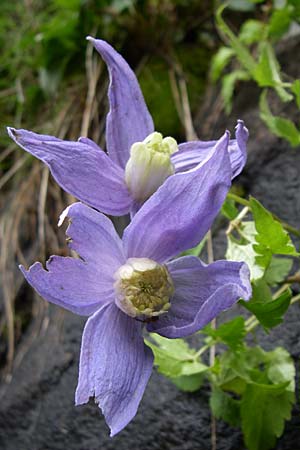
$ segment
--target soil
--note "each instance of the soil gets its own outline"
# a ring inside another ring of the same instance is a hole
[[[0,450],[114,450],[206,450],[210,450],[210,413],[208,405],[208,387],[194,394],[183,394],[169,381],[154,371],[136,416],[129,426],[113,439],[109,438],[108,429],[97,407],[92,403],[79,407],[74,407],[74,395],[78,373],[78,360],[81,336],[85,320],[50,305],[38,338],[33,340],[15,369],[10,383],[0,385]],[[222,130],[225,123],[228,128],[232,127],[238,117],[244,119],[251,133],[247,167],[237,181],[246,193],[250,193],[263,202],[265,206],[283,219],[298,227],[300,222],[300,149],[291,149],[286,142],[271,135],[260,120],[257,108],[257,89],[248,85],[241,88],[235,102],[236,107],[229,119],[223,117],[212,124],[215,132]],[[266,350],[281,345],[291,353],[298,369],[300,353],[300,305],[294,305],[287,314],[284,323],[267,335],[262,332],[260,338]],[[277,443],[276,450],[300,450],[300,416],[299,406],[295,406],[291,422],[287,423],[283,437]],[[244,446],[240,431],[219,421],[217,425],[217,450],[243,450]],[[282,54],[282,60],[285,65],[290,61],[290,73],[296,70],[296,58],[292,56],[299,54],[299,41],[291,41]],[[214,243],[216,257],[221,257],[225,247],[224,230],[216,229]]]

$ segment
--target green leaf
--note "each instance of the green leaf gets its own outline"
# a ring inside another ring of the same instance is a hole
[[[267,100],[267,92],[266,90],[261,93],[260,99],[260,116],[261,118],[275,135],[286,139],[292,146],[298,146],[300,143],[300,134],[293,122],[287,119],[278,116],[274,116],[271,112],[268,105]]]
[[[239,211],[235,205],[235,201],[229,198],[226,198],[222,206],[222,207],[221,211],[224,216],[230,220],[232,220],[236,218],[236,217],[239,213]]]
[[[289,6],[283,7],[285,8],[274,10],[273,12],[270,19],[268,32],[269,36],[278,39],[285,33],[287,32],[290,26],[292,19],[292,10]]]
[[[299,79],[294,81],[291,87],[291,90],[294,94],[296,98],[296,102],[299,109],[300,109],[300,81]]]
[[[234,399],[228,394],[218,387],[213,385],[213,387],[210,399],[210,406],[212,413],[217,419],[221,419],[228,423],[232,426],[240,426],[240,401]]]
[[[248,384],[241,400],[241,413],[242,427],[245,443],[249,450],[267,450],[275,447],[276,439],[283,434],[285,420],[291,419],[291,411],[294,398],[294,394],[286,390],[286,386],[282,384],[267,386],[252,384]]]
[[[228,39],[232,48],[234,51],[239,61],[242,65],[249,73],[249,74],[253,75],[256,66],[256,62],[247,48],[238,38],[232,31],[225,22],[222,17],[223,10],[226,8],[226,4],[222,4],[218,9],[216,13],[216,19],[217,27],[219,28],[220,32],[224,34]]]
[[[284,258],[272,257],[271,263],[270,264],[265,273],[264,278],[264,279],[269,286],[275,286],[284,280],[288,275],[292,267],[293,263],[292,259]]]
[[[291,101],[293,97],[283,88],[281,79],[280,74],[280,67],[275,55],[273,48],[269,42],[263,42],[260,47],[260,52],[259,61],[256,67],[253,75],[255,79],[260,87],[273,87],[277,92],[280,97],[283,101]]]
[[[212,328],[211,325],[205,326],[202,332],[223,343],[230,347],[232,350],[236,350],[242,346],[244,338],[246,334],[245,325],[245,321],[242,316],[238,316],[233,319],[232,320],[221,325],[216,329]]]
[[[183,339],[170,339],[164,338],[156,334],[151,334],[151,338],[155,341],[155,344],[148,340],[144,341],[153,351],[155,359],[154,364],[158,366],[158,371],[168,377],[173,378],[179,377],[183,375],[188,376],[202,373],[209,369],[208,367],[200,362],[198,358],[195,358],[196,351],[188,346],[188,345]]]
[[[201,373],[199,373],[192,375],[184,376],[186,375],[178,376],[180,377],[171,378],[171,381],[181,390],[185,392],[194,392],[200,389],[201,386],[203,385],[204,377],[206,370]]]
[[[260,42],[264,33],[265,27],[264,23],[260,21],[252,19],[248,19],[250,20],[245,21],[242,26],[240,30],[239,37],[240,41],[246,44],[246,45],[250,45],[256,42]]]
[[[273,351],[266,353],[266,358],[268,378],[274,383],[289,383],[286,389],[292,392],[296,391],[295,390],[295,378],[296,374],[294,362],[292,358],[288,352],[284,348],[278,347]]]
[[[221,93],[223,100],[226,113],[229,114],[231,110],[232,106],[232,100],[235,86],[237,81],[246,81],[250,79],[250,77],[248,73],[244,70],[236,70],[222,77],[222,84]]]
[[[211,78],[213,82],[216,82],[220,77],[224,68],[225,68],[230,61],[233,56],[234,56],[234,50],[228,47],[221,47],[213,57],[212,59],[211,68]]]
[[[252,244],[255,244],[255,229],[254,222],[247,221],[241,223],[240,227],[242,231],[244,238],[243,240],[239,241],[229,234],[228,238],[226,255],[226,259],[239,262],[242,261],[246,262],[250,270],[250,276],[251,280],[255,280],[259,279],[264,275],[265,267],[264,265],[259,265],[257,259],[259,256],[255,251]]]
[[[263,303],[261,300],[257,301],[254,299],[248,302],[240,301],[243,306],[254,314],[262,326],[266,329],[268,329],[276,326],[282,322],[284,313],[286,312],[289,306],[291,299],[292,295],[291,291],[288,289],[280,295],[277,299]]]
[[[250,197],[250,205],[254,220],[257,233],[255,237],[257,245],[254,245],[254,250],[260,255],[263,260],[268,251],[272,254],[299,256],[288,234],[284,229],[281,223],[275,219],[273,217],[271,213],[265,209],[261,203],[253,197]]]

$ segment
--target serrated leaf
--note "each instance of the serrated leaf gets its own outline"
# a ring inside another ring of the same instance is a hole
[[[253,301],[253,298],[248,302],[241,301],[241,304],[247,309],[253,313],[264,328],[268,329],[276,326],[282,322],[284,313],[286,312],[289,306],[292,296],[291,291],[288,289],[280,295],[277,299],[263,303],[262,301]]]
[[[234,50],[228,47],[221,47],[213,57],[212,59],[211,68],[211,78],[213,82],[216,82],[220,77],[224,68],[227,66],[231,59],[234,55]]]
[[[244,392],[241,403],[241,413],[242,427],[245,443],[249,450],[268,450],[275,447],[276,439],[283,434],[285,420],[290,419],[292,406],[294,399],[293,393],[287,391],[284,384],[268,386],[253,384],[249,384]]]
[[[248,19],[250,20],[245,21],[241,27],[239,34],[239,37],[240,41],[248,45],[250,45],[261,40],[265,27],[264,23],[260,21],[252,19]]]
[[[203,364],[195,357],[196,351],[188,346],[188,344],[182,339],[170,339],[164,338],[156,334],[151,334],[151,338],[155,341],[155,344],[148,340],[144,341],[153,351],[155,359],[154,364],[158,366],[158,371],[166,376],[170,378],[175,378],[183,375],[187,376],[201,373],[207,370],[207,366]]]
[[[296,391],[295,390],[295,376],[296,374],[294,362],[292,358],[288,352],[284,348],[278,347],[273,351],[266,353],[266,361],[268,365],[267,371],[269,379],[274,383],[282,383],[289,382],[286,389],[292,392]]]
[[[232,350],[236,350],[242,346],[244,338],[246,334],[245,325],[245,319],[241,316],[239,316],[221,325],[216,329],[212,328],[211,325],[206,326],[202,331],[204,333],[214,338],[214,339],[223,343],[230,347]]]
[[[273,87],[277,92],[280,97],[283,101],[291,101],[293,97],[283,88],[280,73],[280,67],[271,44],[268,42],[263,42],[260,47],[260,52],[259,61],[255,69],[253,76],[256,81],[260,87]]]
[[[257,233],[255,237],[257,245],[254,245],[254,249],[257,253],[262,255],[262,259],[268,250],[271,254],[299,256],[288,234],[284,229],[281,223],[275,219],[273,217],[271,213],[265,209],[261,203],[253,197],[250,197],[250,205],[254,220]]]
[[[269,266],[266,271],[264,275],[264,279],[266,283],[270,286],[275,286],[284,280],[288,275],[291,269],[293,264],[292,260],[287,258],[283,258],[273,257]]]
[[[284,138],[293,146],[298,146],[300,143],[300,134],[293,122],[287,119],[278,116],[274,116],[271,112],[268,105],[267,100],[267,92],[266,90],[261,93],[260,99],[260,117],[274,134],[279,137]]]
[[[240,401],[232,398],[229,394],[225,393],[223,390],[216,386],[213,387],[210,399],[210,407],[214,416],[218,419],[221,419],[228,423],[232,426],[240,426]]]
[[[249,75],[246,71],[242,70],[236,70],[222,77],[222,84],[221,93],[223,100],[226,113],[229,114],[232,108],[232,100],[235,86],[238,80],[239,81],[246,81],[250,79]]]
[[[299,79],[294,81],[291,87],[291,91],[294,93],[296,100],[297,105],[300,110],[300,81]]]
[[[265,269],[264,265],[259,265],[257,259],[260,256],[254,251],[253,245],[255,242],[255,234],[256,234],[254,222],[250,221],[242,222],[240,226],[245,240],[240,241],[236,240],[233,236],[229,235],[227,244],[226,259],[240,262],[242,261],[246,262],[250,270],[250,279],[253,281],[261,278],[264,274]]]

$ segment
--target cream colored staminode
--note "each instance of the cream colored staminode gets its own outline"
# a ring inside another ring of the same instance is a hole
[[[132,317],[145,319],[157,316],[167,312],[170,307],[170,298],[174,292],[174,288],[172,280],[166,267],[157,263],[151,259],[145,258],[129,258],[124,265],[121,266],[114,275],[115,281],[116,304],[123,312]]]
[[[130,156],[125,169],[125,180],[129,190],[136,201],[141,203],[148,199],[163,183],[170,175],[174,174],[175,170],[170,157],[174,153],[178,151],[178,146],[176,140],[171,137],[163,138],[162,133],[154,132],[147,137],[143,142],[138,142],[133,144],[130,150]]]

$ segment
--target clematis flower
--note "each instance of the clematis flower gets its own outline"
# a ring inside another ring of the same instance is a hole
[[[176,257],[181,252],[196,245],[208,231],[224,200],[231,183],[231,166],[227,149],[229,137],[227,132],[199,165],[185,173],[178,173],[168,178],[165,182],[138,211],[120,239],[110,220],[103,214],[79,202],[68,207],[61,216],[59,225],[68,217],[69,223],[67,231],[69,247],[81,257],[70,257],[52,256],[46,264],[46,270],[38,261],[27,270],[20,266],[25,277],[38,293],[47,300],[80,315],[89,316],[83,332],[80,360],[78,384],[74,401],[78,405],[88,402],[90,397],[94,397],[102,411],[113,436],[125,427],[135,415],[152,370],[153,358],[151,349],[144,345],[142,334],[144,328],[169,338],[179,338],[192,334],[208,323],[222,311],[228,309],[240,298],[248,300],[251,294],[248,266],[241,262],[218,261],[207,265],[194,256]]]
[[[78,142],[65,141],[51,136],[43,135],[20,129],[8,128],[9,135],[17,144],[47,165],[58,184],[66,191],[85,203],[105,213],[118,216],[129,212],[133,215],[140,207],[165,181],[169,177],[179,172],[184,172],[196,166],[205,159],[215,145],[217,141],[193,141],[178,145],[174,138],[168,137],[164,138],[160,133],[154,131],[154,126],[135,75],[126,62],[107,42],[88,37],[109,67],[110,83],[108,93],[110,109],[106,122],[106,143],[107,153],[101,150],[96,143],[85,137],[79,138]],[[238,121],[236,129],[236,139],[230,140],[228,146],[231,165],[231,176],[235,177],[240,173],[246,161],[246,144],[248,137],[248,132],[242,121]]]

